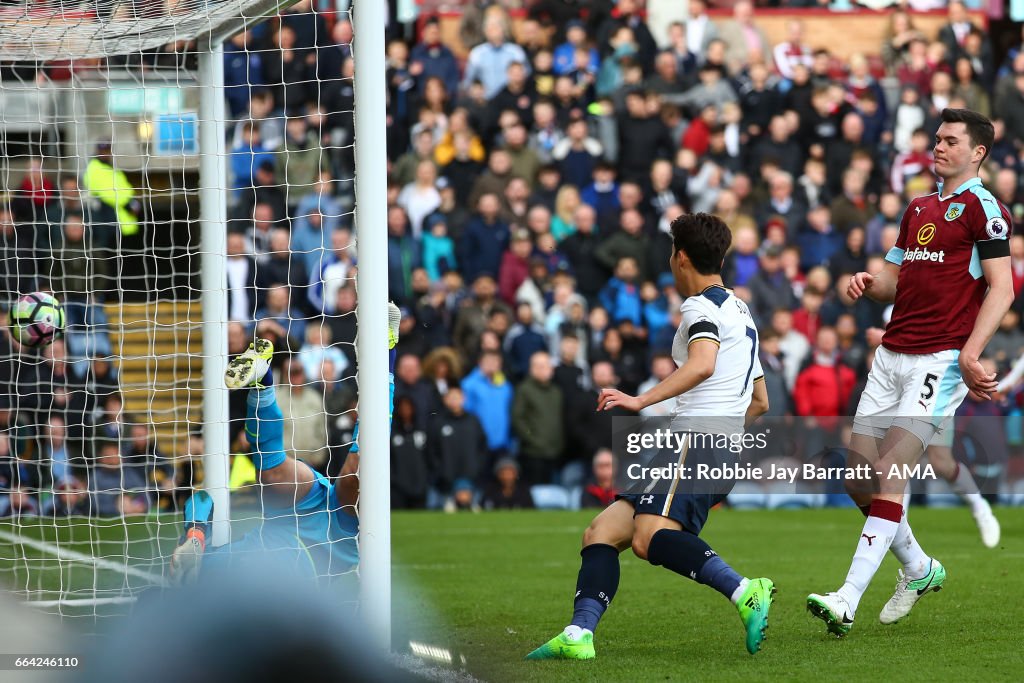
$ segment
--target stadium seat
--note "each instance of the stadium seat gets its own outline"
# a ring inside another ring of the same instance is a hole
[[[766,495],[766,501],[768,509],[803,509],[819,507],[824,503],[824,495],[805,491],[798,490],[794,485],[786,483],[779,483],[768,487]]]
[[[958,507],[963,504],[960,498],[953,492],[945,481],[935,480],[930,480],[926,482],[925,489],[927,496],[927,507],[940,508]]]
[[[833,493],[827,493],[823,494],[822,506],[827,507],[835,508],[852,507],[856,507],[856,505],[846,492],[835,492]]]
[[[564,510],[571,509],[572,505],[570,491],[558,485],[536,485],[531,487],[531,493],[536,509],[553,510]]]
[[[738,482],[728,496],[727,501],[729,505],[735,509],[762,509],[767,507],[767,499],[765,493],[759,485],[753,482]]]
[[[583,486],[573,486],[568,489],[569,501],[569,510],[580,510],[580,503],[583,490]]]
[[[1010,484],[1002,496],[1002,502],[1009,505],[1018,506],[1024,506],[1024,478]]]

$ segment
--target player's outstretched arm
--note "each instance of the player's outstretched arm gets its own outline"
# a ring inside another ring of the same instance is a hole
[[[598,410],[607,410],[616,406],[637,412],[646,407],[677,396],[690,390],[711,376],[715,370],[719,345],[713,340],[701,338],[693,341],[689,344],[687,361],[670,375],[655,386],[637,397],[632,397],[612,388],[603,390],[598,400]]]
[[[981,260],[983,274],[989,287],[978,314],[971,335],[961,351],[959,362],[964,381],[973,395],[984,400],[989,400],[997,385],[994,374],[990,375],[984,371],[979,358],[998,327],[1014,299],[1010,261],[1009,255]]]
[[[766,413],[770,407],[765,378],[763,376],[754,380],[751,402],[745,414],[745,426],[748,427],[755,422],[758,417]]]
[[[873,274],[862,272],[855,274],[851,279],[846,292],[854,301],[863,296],[867,296],[873,300],[882,303],[892,303],[895,297],[900,266],[894,263],[886,261],[880,272]]]

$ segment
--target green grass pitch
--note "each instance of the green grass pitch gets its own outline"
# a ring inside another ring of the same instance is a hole
[[[879,681],[1021,681],[1024,675],[1018,600],[1024,585],[1024,509],[997,509],[1003,530],[1001,548],[990,550],[982,546],[969,511],[962,509],[912,509],[909,517],[924,548],[942,560],[949,573],[944,591],[923,597],[909,618],[888,628],[878,623],[878,614],[896,584],[896,561],[888,556],[862,602],[851,634],[841,641],[826,634],[824,624],[805,612],[806,594],[836,589],[845,577],[863,519],[857,510],[713,512],[702,537],[744,575],[773,577],[779,590],[771,615],[768,642],[756,657],[745,653],[741,623],[732,605],[713,590],[623,553],[620,589],[596,634],[597,659],[590,662],[522,661],[525,654],[559,632],[569,620],[579,561],[579,538],[593,513],[523,512],[438,517],[426,514],[396,516],[393,533],[397,598],[416,604],[396,606],[396,635],[409,632],[420,641],[445,646],[466,657],[469,671],[481,679],[496,681]],[[416,623],[427,607],[437,610],[441,624]]]
[[[526,662],[523,655],[558,632],[569,619],[579,557],[579,538],[592,512],[529,512],[470,514],[397,513],[393,522],[395,645],[401,651],[412,641],[449,649],[475,678],[490,681],[876,681],[887,677],[901,681],[1020,681],[1024,675],[1024,656],[1017,622],[1024,561],[1024,508],[996,510],[1004,531],[1000,549],[983,548],[966,509],[911,509],[911,519],[924,548],[942,560],[950,574],[943,592],[926,596],[907,620],[894,626],[884,627],[876,620],[896,581],[896,562],[889,556],[861,604],[852,634],[841,641],[827,635],[822,623],[808,616],[803,605],[807,592],[835,589],[845,575],[862,519],[856,510],[713,512],[703,537],[744,575],[773,577],[779,589],[764,650],[752,658],[743,648],[741,626],[733,606],[712,590],[623,553],[620,589],[596,636],[598,658],[591,662]],[[31,590],[33,599],[130,595],[147,583],[147,576],[160,575],[178,532],[177,522],[165,517],[85,523],[81,520],[0,525],[0,582],[16,590]],[[66,615],[115,614],[127,606],[61,608]],[[36,548],[12,542],[12,532],[37,540]],[[59,559],[51,553],[54,542],[71,554]],[[98,555],[111,564],[92,565],[86,559]],[[130,573],[115,570],[127,563]]]

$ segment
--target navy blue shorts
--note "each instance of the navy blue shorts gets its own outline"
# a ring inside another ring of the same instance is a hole
[[[663,449],[653,456],[646,466],[661,468],[674,466],[684,473],[684,477],[668,480],[636,479],[626,491],[617,495],[616,499],[625,500],[634,506],[634,514],[654,514],[672,519],[680,523],[684,529],[696,535],[700,533],[707,520],[711,508],[725,500],[735,483],[735,479],[719,477],[698,477],[698,465],[706,465],[709,469],[726,464],[737,464],[741,457],[724,447],[711,445],[712,437],[704,444],[698,439],[681,452],[670,449]],[[696,435],[706,437],[712,435]]]

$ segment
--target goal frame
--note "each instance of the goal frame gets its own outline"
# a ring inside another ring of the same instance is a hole
[[[360,613],[372,642],[386,651],[391,648],[390,435],[387,312],[388,291],[386,222],[387,160],[381,148],[386,139],[385,41],[386,5],[382,0],[352,0],[355,67],[355,223],[359,252],[357,316],[360,323],[355,345],[358,358],[360,468],[359,535]],[[217,547],[230,541],[229,457],[229,400],[223,380],[228,350],[228,314],[226,257],[227,196],[226,107],[224,97],[224,41],[292,4],[296,0],[226,0],[233,13],[222,20],[200,16],[201,4],[186,12],[197,16],[179,16],[181,31],[174,38],[197,40],[199,105],[200,289],[202,344],[202,406],[205,488],[216,503],[210,544]],[[10,60],[37,59],[43,54],[59,59],[131,54],[164,44],[168,17],[111,23],[102,21],[35,33],[36,28],[54,26],[69,17],[56,13],[47,18],[26,8],[21,15],[17,6],[0,14],[0,31],[24,22],[0,41],[0,56]],[[32,36],[32,40],[14,40],[16,34]]]

